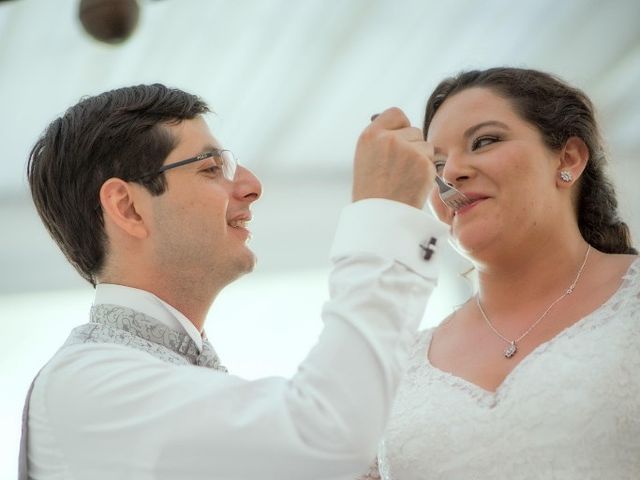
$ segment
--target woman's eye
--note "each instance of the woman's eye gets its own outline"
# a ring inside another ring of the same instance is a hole
[[[483,136],[474,140],[472,144],[472,150],[476,150],[479,148],[481,148],[489,145],[500,140],[500,138],[495,136]]]
[[[434,166],[437,174],[441,175],[442,170],[443,170],[446,163],[446,157],[445,155],[441,153],[437,153],[434,158],[433,161]]]

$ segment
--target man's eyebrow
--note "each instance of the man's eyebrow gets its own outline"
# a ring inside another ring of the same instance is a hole
[[[207,144],[200,148],[196,154],[194,154],[192,158],[193,158],[214,152],[219,152],[223,149],[214,146],[211,144]]]
[[[463,135],[466,138],[468,138],[474,134],[478,130],[484,127],[489,126],[496,126],[507,130],[510,128],[504,123],[499,121],[492,120],[488,121],[482,122],[471,127],[466,130]]]
[[[205,147],[204,145],[200,151],[200,154],[204,153],[215,152],[222,150],[222,148],[221,147],[217,147],[211,144],[206,144]]]

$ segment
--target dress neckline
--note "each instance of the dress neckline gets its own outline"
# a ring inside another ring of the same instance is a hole
[[[432,370],[450,383],[468,392],[472,397],[476,398],[482,403],[493,408],[506,393],[515,376],[527,365],[544,352],[563,339],[575,335],[597,318],[601,318],[598,313],[623,297],[629,287],[634,285],[633,279],[640,274],[640,256],[633,260],[621,278],[621,284],[612,295],[596,308],[583,317],[559,332],[547,341],[541,343],[522,359],[504,378],[495,391],[488,390],[470,381],[434,366],[429,359],[429,354],[433,333],[436,327],[425,330],[423,339],[420,343],[419,349],[421,353],[420,357],[422,365]]]

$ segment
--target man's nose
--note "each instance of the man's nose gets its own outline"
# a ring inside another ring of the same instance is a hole
[[[251,202],[253,202],[260,198],[262,191],[262,187],[261,183],[255,175],[248,169],[242,166],[238,166],[234,181],[234,194],[237,198]]]

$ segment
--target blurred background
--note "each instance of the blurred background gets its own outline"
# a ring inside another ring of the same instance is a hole
[[[326,296],[327,256],[340,207],[349,202],[352,155],[357,137],[373,112],[399,105],[418,126],[430,91],[444,77],[465,69],[509,65],[549,70],[586,91],[595,102],[612,159],[610,172],[617,183],[622,215],[630,225],[636,239],[640,238],[640,189],[634,188],[640,169],[636,154],[640,146],[640,0],[342,0],[90,0],[0,0],[0,324],[3,348],[0,352],[0,479],[15,478],[22,399],[34,374],[61,344],[72,327],[86,321],[93,291],[68,265],[43,228],[31,203],[24,174],[28,151],[46,125],[83,96],[126,85],[159,82],[201,95],[216,111],[209,119],[214,132],[264,183],[264,197],[254,206],[253,247],[260,261],[255,273],[230,286],[213,306],[207,328],[223,360],[232,372],[251,378],[274,374],[291,375],[321,329],[319,309]],[[424,326],[435,324],[451,306],[469,294],[469,287],[443,272],[443,282],[428,309]],[[456,254],[446,249],[448,271],[455,272],[463,265]]]

